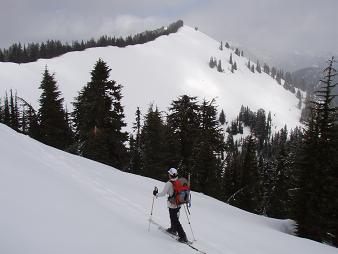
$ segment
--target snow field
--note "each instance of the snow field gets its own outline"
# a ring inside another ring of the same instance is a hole
[[[161,253],[165,254],[174,253],[188,254],[194,252],[189,247],[175,241],[152,226],[148,233],[148,219],[150,215],[153,187],[157,186],[161,189],[164,183],[151,179],[126,173],[99,163],[46,146],[5,126],[0,124],[0,152],[1,156],[0,179],[0,202],[1,206],[0,227],[0,253],[13,254],[53,254],[80,253],[84,254],[101,253]],[[293,228],[293,222],[288,220],[283,221],[255,215],[230,206],[200,193],[193,192],[192,197],[192,204],[190,221],[197,241],[194,245],[208,253],[265,254],[305,253],[312,254],[329,254],[337,253],[337,249],[312,241],[296,237],[290,234]],[[153,219],[164,226],[169,226],[169,217],[165,198],[155,200]],[[181,221],[188,237],[193,239],[184,211],[181,209]]]
[[[131,130],[132,122],[135,122],[135,110],[139,107],[144,115],[152,102],[160,109],[166,112],[171,102],[179,96],[185,94],[192,96],[197,96],[200,101],[204,99],[211,100],[215,98],[220,110],[223,109],[229,122],[238,115],[241,105],[248,106],[254,111],[263,108],[267,113],[271,111],[273,118],[273,130],[280,130],[286,123],[289,129],[299,125],[300,111],[297,107],[298,101],[294,94],[287,91],[268,75],[264,73],[252,73],[246,66],[248,60],[244,57],[239,57],[231,50],[225,48],[221,52],[219,48],[219,42],[192,28],[184,25],[177,33],[166,36],[162,36],[149,43],[121,48],[115,47],[93,48],[80,52],[73,52],[51,59],[41,59],[36,62],[24,64],[0,63],[0,95],[12,89],[29,102],[37,109],[41,92],[38,88],[40,84],[45,66],[55,75],[58,85],[69,111],[72,111],[72,102],[84,85],[90,81],[90,72],[99,58],[103,59],[112,70],[110,78],[123,85],[122,93],[124,97],[121,102],[125,107],[126,121],[128,125],[127,129]],[[221,60],[224,72],[220,73],[207,65],[211,56]],[[238,68],[236,72],[231,74],[229,59],[231,51]]]

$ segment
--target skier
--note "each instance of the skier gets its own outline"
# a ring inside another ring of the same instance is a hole
[[[172,182],[178,179],[178,173],[176,169],[174,168],[170,168],[168,172],[169,180],[165,185],[161,193],[158,193],[158,192],[157,188],[154,189],[153,194],[156,198],[158,197],[162,197],[166,195],[168,195],[168,199],[167,203],[169,211],[171,226],[171,227],[167,229],[167,232],[174,235],[178,234],[179,238],[178,241],[183,242],[188,242],[187,238],[182,226],[179,221],[179,213],[181,206],[176,204],[175,197],[174,188]]]

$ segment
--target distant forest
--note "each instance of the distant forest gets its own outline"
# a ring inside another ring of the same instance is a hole
[[[28,43],[27,45],[23,45],[20,43],[15,43],[7,49],[0,50],[0,62],[26,63],[35,61],[41,58],[48,59],[59,56],[66,53],[76,51],[82,51],[89,48],[110,46],[125,47],[130,45],[143,44],[147,42],[152,41],[161,36],[177,32],[179,28],[183,26],[183,20],[179,20],[166,27],[162,27],[155,30],[142,32],[133,36],[127,36],[126,38],[118,37],[118,38],[105,35],[96,40],[92,39],[85,41],[73,41],[72,44],[64,43],[58,40],[48,40],[47,42],[37,43]]]
[[[249,60],[246,65],[249,70],[253,73],[257,73],[259,74],[263,72],[267,74],[272,78],[277,81],[277,84],[281,85],[285,90],[289,91],[295,95],[298,100],[298,104],[297,107],[302,110],[300,122],[304,123],[308,114],[308,107],[302,107],[303,99],[305,104],[309,104],[311,100],[310,96],[313,90],[308,89],[305,99],[300,91],[301,90],[306,91],[306,86],[305,81],[301,82],[295,81],[292,77],[291,72],[285,72],[282,70],[275,67],[271,67],[265,63],[262,67],[258,60],[256,61],[256,65]],[[219,47],[219,50],[223,51],[224,48],[231,50],[231,52],[227,61],[230,65],[229,71],[233,73],[237,71],[237,64],[234,59],[233,54],[239,57],[244,57],[244,52],[238,48],[233,47],[227,42],[223,43],[221,40]],[[222,73],[225,71],[223,68],[221,59],[217,59],[215,56],[211,56],[208,64],[211,69],[215,68],[218,72]]]

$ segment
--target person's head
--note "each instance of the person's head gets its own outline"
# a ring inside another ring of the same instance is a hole
[[[174,179],[178,177],[178,174],[177,169],[173,168],[170,168],[168,172],[169,176],[170,179]]]

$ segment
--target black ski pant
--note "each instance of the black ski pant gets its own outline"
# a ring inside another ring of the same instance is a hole
[[[169,212],[171,224],[171,228],[175,230],[178,233],[179,237],[185,238],[186,236],[185,232],[184,231],[182,226],[179,221],[179,213],[180,207],[176,208],[169,208]]]

